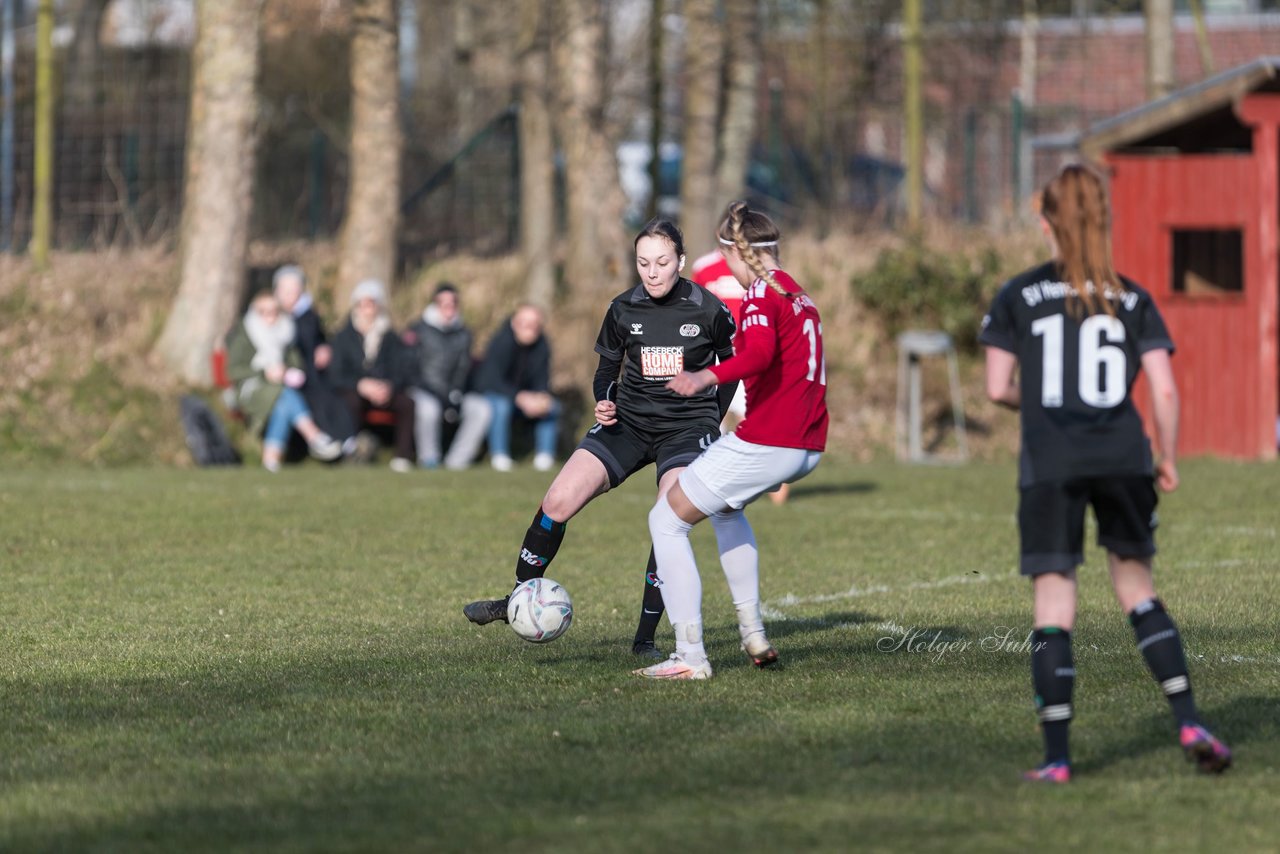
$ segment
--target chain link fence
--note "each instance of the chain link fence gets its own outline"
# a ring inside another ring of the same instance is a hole
[[[1145,48],[1140,0],[1056,0],[1036,3],[1032,21],[1022,0],[964,1],[930,5],[924,37],[927,213],[937,219],[998,226],[1029,213],[1028,198],[1072,152],[1073,137],[1093,123],[1145,101]],[[768,0],[750,188],[789,222],[831,227],[894,227],[901,219],[904,166],[900,7],[895,0]],[[67,43],[57,50],[53,243],[64,250],[175,242],[181,210],[191,66],[187,46],[100,47],[87,52]],[[411,267],[427,257],[451,252],[500,253],[516,246],[519,202],[518,145],[512,101],[515,68],[509,57],[475,73],[483,82],[462,93],[439,65],[423,67],[404,100],[402,263]],[[324,239],[337,235],[346,194],[350,91],[346,32],[313,32],[272,37],[264,44],[259,89],[260,114],[252,236],[262,239]],[[1265,54],[1280,54],[1280,0],[1205,0],[1208,27],[1201,38],[1187,13],[1175,16],[1175,72],[1180,86]],[[11,214],[0,247],[25,248],[31,233],[35,61],[30,23],[20,26],[13,63]],[[671,192],[679,166],[678,107],[665,132],[675,153],[668,175]],[[487,50],[500,55],[508,33],[494,29]],[[611,108],[638,115],[648,107],[637,99]],[[637,0],[611,0],[614,7],[634,6]]]

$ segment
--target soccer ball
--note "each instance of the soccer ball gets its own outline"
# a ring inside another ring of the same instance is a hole
[[[508,599],[507,613],[510,626],[521,637],[531,642],[542,643],[551,641],[562,635],[571,626],[573,613],[572,604],[569,594],[559,583],[546,578],[534,578],[517,585]]]

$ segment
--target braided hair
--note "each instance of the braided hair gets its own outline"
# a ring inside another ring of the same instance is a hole
[[[797,296],[782,287],[774,278],[759,257],[755,249],[769,247],[776,258],[778,253],[777,246],[780,235],[779,229],[765,214],[750,210],[746,201],[737,201],[729,204],[726,215],[717,232],[717,236],[721,244],[734,246],[743,260],[755,275],[777,293],[789,299]]]

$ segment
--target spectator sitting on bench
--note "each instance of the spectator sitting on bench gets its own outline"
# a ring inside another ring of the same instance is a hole
[[[482,394],[464,391],[472,364],[472,335],[460,316],[458,290],[450,283],[441,283],[419,320],[410,327],[408,338],[415,348],[417,375],[414,386],[409,392],[415,403],[416,444],[419,466],[430,469],[441,464],[442,422],[459,424],[444,460],[445,468],[455,470],[466,469],[474,459],[490,423],[491,409]]]
[[[332,356],[328,371],[330,383],[346,404],[355,424],[363,424],[370,410],[388,411],[393,415],[394,453],[391,470],[402,473],[412,470],[414,455],[414,403],[407,393],[411,355],[392,327],[386,304],[386,293],[382,282],[370,279],[359,283],[351,295],[351,309],[347,323],[331,341]]]
[[[270,472],[278,471],[291,430],[296,429],[306,441],[311,455],[330,462],[341,455],[341,444],[322,431],[315,423],[300,390],[306,383],[306,373],[300,369],[301,359],[293,343],[295,332],[293,319],[282,311],[277,299],[270,292],[261,292],[254,297],[242,321],[233,331],[227,344],[227,366],[229,378],[235,383],[237,405],[244,414],[251,433],[263,435],[262,464]]]
[[[489,450],[493,469],[509,472],[513,464],[510,454],[510,435],[512,419],[517,414],[534,423],[534,468],[542,472],[554,467],[560,405],[549,391],[550,375],[550,346],[544,333],[545,318],[541,309],[531,304],[523,304],[495,333],[490,341],[484,359],[476,371],[474,386],[490,402],[492,417],[489,432]]]
[[[273,290],[283,310],[292,316],[295,327],[295,344],[301,356],[307,379],[303,392],[316,424],[331,436],[343,443],[344,451],[350,454],[355,448],[355,426],[345,404],[330,386],[326,371],[332,355],[321,319],[313,307],[311,294],[306,290],[306,275],[299,266],[285,265],[276,270],[273,277]]]

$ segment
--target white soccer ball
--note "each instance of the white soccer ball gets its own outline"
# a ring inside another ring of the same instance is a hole
[[[510,626],[519,636],[531,642],[542,643],[552,641],[566,632],[572,623],[573,609],[570,595],[559,583],[546,578],[533,578],[518,585],[508,598],[507,615]]]

